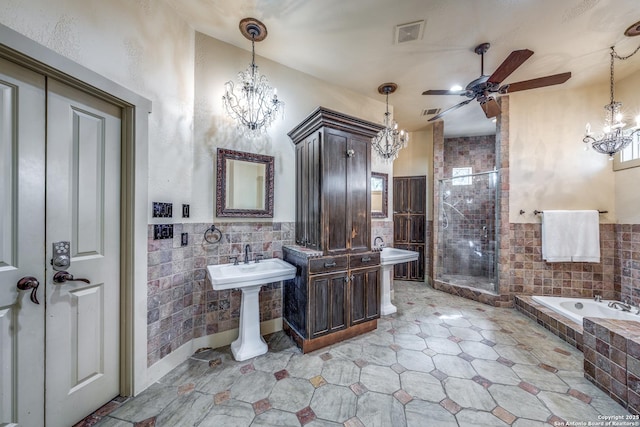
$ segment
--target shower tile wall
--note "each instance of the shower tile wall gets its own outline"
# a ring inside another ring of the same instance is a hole
[[[495,236],[495,187],[489,185],[489,176],[473,177],[473,185],[450,186],[449,203],[455,206],[465,217],[459,216],[455,210],[451,209],[447,212],[449,221],[446,242],[440,242],[451,250],[440,254],[443,273],[470,276],[494,277],[495,241],[487,241],[486,236]],[[444,139],[443,156],[443,167],[444,177],[451,177],[453,168],[471,167],[474,174],[494,170],[496,163],[495,147],[496,143],[495,135],[469,137],[449,138]],[[483,258],[476,257],[473,253],[482,253]],[[490,254],[489,258],[485,257],[486,254]]]
[[[206,277],[206,266],[210,264],[228,263],[230,256],[242,254],[245,244],[251,244],[251,254],[262,253],[265,258],[282,257],[282,246],[293,243],[294,223],[243,222],[218,224],[223,236],[219,243],[209,243],[203,240],[204,232],[212,225],[202,223],[174,224],[174,239],[153,240],[153,225],[149,225],[148,244],[148,257],[147,314],[148,342],[147,359],[149,367],[191,339],[232,329],[239,327],[240,291],[214,291]],[[264,286],[260,292],[260,320],[264,321],[282,317],[280,283]],[[181,246],[181,233],[189,233],[188,246]]]
[[[615,297],[614,286],[614,265],[616,258],[616,226],[612,224],[600,224],[601,258],[601,263],[548,263],[542,260],[541,223],[511,223],[510,228],[510,274],[509,281],[511,294],[528,295],[553,295],[569,297],[591,297],[595,294],[599,294],[608,299]]]
[[[444,143],[444,177],[452,177],[452,168],[463,167],[472,167],[472,173],[484,172],[493,170],[496,165],[495,148],[496,135],[489,135],[485,136],[466,137],[452,138],[445,138]]]
[[[616,256],[615,270],[616,298],[623,300],[629,297],[635,305],[640,305],[640,224],[616,224],[615,228],[616,236]]]

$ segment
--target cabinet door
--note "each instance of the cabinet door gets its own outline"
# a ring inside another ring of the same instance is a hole
[[[414,281],[424,281],[425,277],[425,244],[415,245],[406,245],[398,244],[394,247],[418,252],[419,256],[418,260],[407,263],[399,263],[394,266],[394,279]]]
[[[404,240],[405,242],[418,243],[425,243],[425,222],[426,218],[425,215],[408,215],[407,217],[408,239]]]
[[[357,136],[353,136],[349,139],[348,148],[352,154],[347,156],[347,193],[348,197],[347,210],[347,231],[348,243],[347,247],[354,252],[361,252],[369,250],[370,244],[370,221],[371,217],[370,190],[370,161],[371,151],[370,140]]]
[[[296,181],[297,185],[296,198],[296,243],[300,245],[316,249],[320,249],[320,230],[321,226],[320,219],[320,172],[319,155],[321,134],[318,132],[307,138],[296,146]]]
[[[379,317],[380,299],[380,270],[378,266],[373,268],[352,270],[350,274],[350,285],[351,307],[350,325],[355,325],[362,322],[374,319]]]
[[[305,139],[306,150],[306,154],[307,173],[305,178],[307,182],[307,200],[302,204],[306,205],[306,221],[307,239],[306,246],[315,249],[321,249],[321,218],[320,195],[321,182],[320,171],[320,148],[322,135],[320,131]]]
[[[306,177],[307,169],[308,165],[306,160],[307,154],[307,149],[306,144],[303,142],[296,146],[296,194],[295,233],[295,243],[304,247],[307,237],[306,231],[307,215],[308,206],[306,202],[308,195],[308,181]]]
[[[408,199],[408,211],[412,214],[425,214],[426,210],[426,177],[422,176],[414,177],[409,178],[408,189],[409,194]]]
[[[409,178],[400,177],[396,179],[394,176],[393,183],[393,213],[403,214],[408,213],[409,209],[409,192],[408,190]]]
[[[402,214],[395,214],[393,218],[394,220],[394,243],[407,243],[410,241],[409,230],[410,229],[409,225],[410,216]]]
[[[309,338],[314,338],[332,332],[346,328],[347,300],[347,280],[346,272],[317,276],[310,276],[309,285],[310,291],[309,306],[310,304],[309,334]]]
[[[324,249],[326,254],[332,255],[346,252],[349,237],[347,231],[350,224],[347,224],[348,195],[347,184],[347,162],[348,134],[337,130],[327,129],[325,135],[325,139],[322,145],[322,175],[324,179],[322,190],[322,205],[323,215]]]

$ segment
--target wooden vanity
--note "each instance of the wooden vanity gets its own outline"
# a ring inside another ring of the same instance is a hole
[[[371,215],[370,192],[371,164],[371,139],[383,126],[320,107],[288,133],[296,147],[296,245],[284,246],[284,260],[297,267],[296,277],[283,283],[283,306],[284,328],[305,353],[377,328],[380,303],[380,252],[371,251]]]

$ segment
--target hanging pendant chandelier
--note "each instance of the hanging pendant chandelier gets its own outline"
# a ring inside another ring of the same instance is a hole
[[[630,129],[625,129],[624,117],[621,111],[622,103],[614,101],[614,59],[626,60],[638,52],[640,46],[630,55],[622,57],[617,54],[612,45],[610,53],[610,103],[604,106],[605,110],[605,119],[602,134],[595,136],[592,134],[590,122],[586,124],[586,130],[583,142],[599,153],[608,155],[611,161],[616,153],[623,150],[632,142],[634,135],[640,132],[640,116],[636,117],[636,125]]]
[[[384,127],[372,140],[372,145],[374,150],[378,157],[386,163],[392,163],[398,156],[399,150],[407,146],[409,138],[408,133],[404,130],[399,130],[396,121],[392,119],[389,110],[388,98],[390,93],[394,93],[397,89],[397,84],[393,83],[384,83],[378,87],[378,93],[386,95],[386,109],[384,121]]]
[[[253,138],[265,133],[267,128],[271,125],[279,110],[284,116],[284,103],[278,99],[276,89],[271,87],[266,76],[260,74],[255,63],[255,42],[259,42],[265,39],[267,35],[266,25],[254,18],[245,18],[240,21],[239,28],[244,37],[252,41],[252,52],[251,63],[247,69],[238,73],[238,79],[236,83],[229,81],[225,83],[225,92],[223,96],[223,103],[228,115],[234,119],[241,134]]]

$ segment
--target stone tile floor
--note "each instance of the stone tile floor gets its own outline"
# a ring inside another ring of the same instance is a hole
[[[521,427],[577,425],[602,422],[602,416],[630,414],[583,377],[583,354],[513,309],[495,308],[437,291],[416,282],[395,282],[395,297],[398,313],[380,319],[376,331],[303,356],[283,332],[267,337],[270,349],[267,354],[242,362],[234,361],[228,347],[200,351],[135,398],[114,400],[76,426],[198,426],[202,427],[253,426],[306,426],[310,427],[415,426],[514,426]]]

